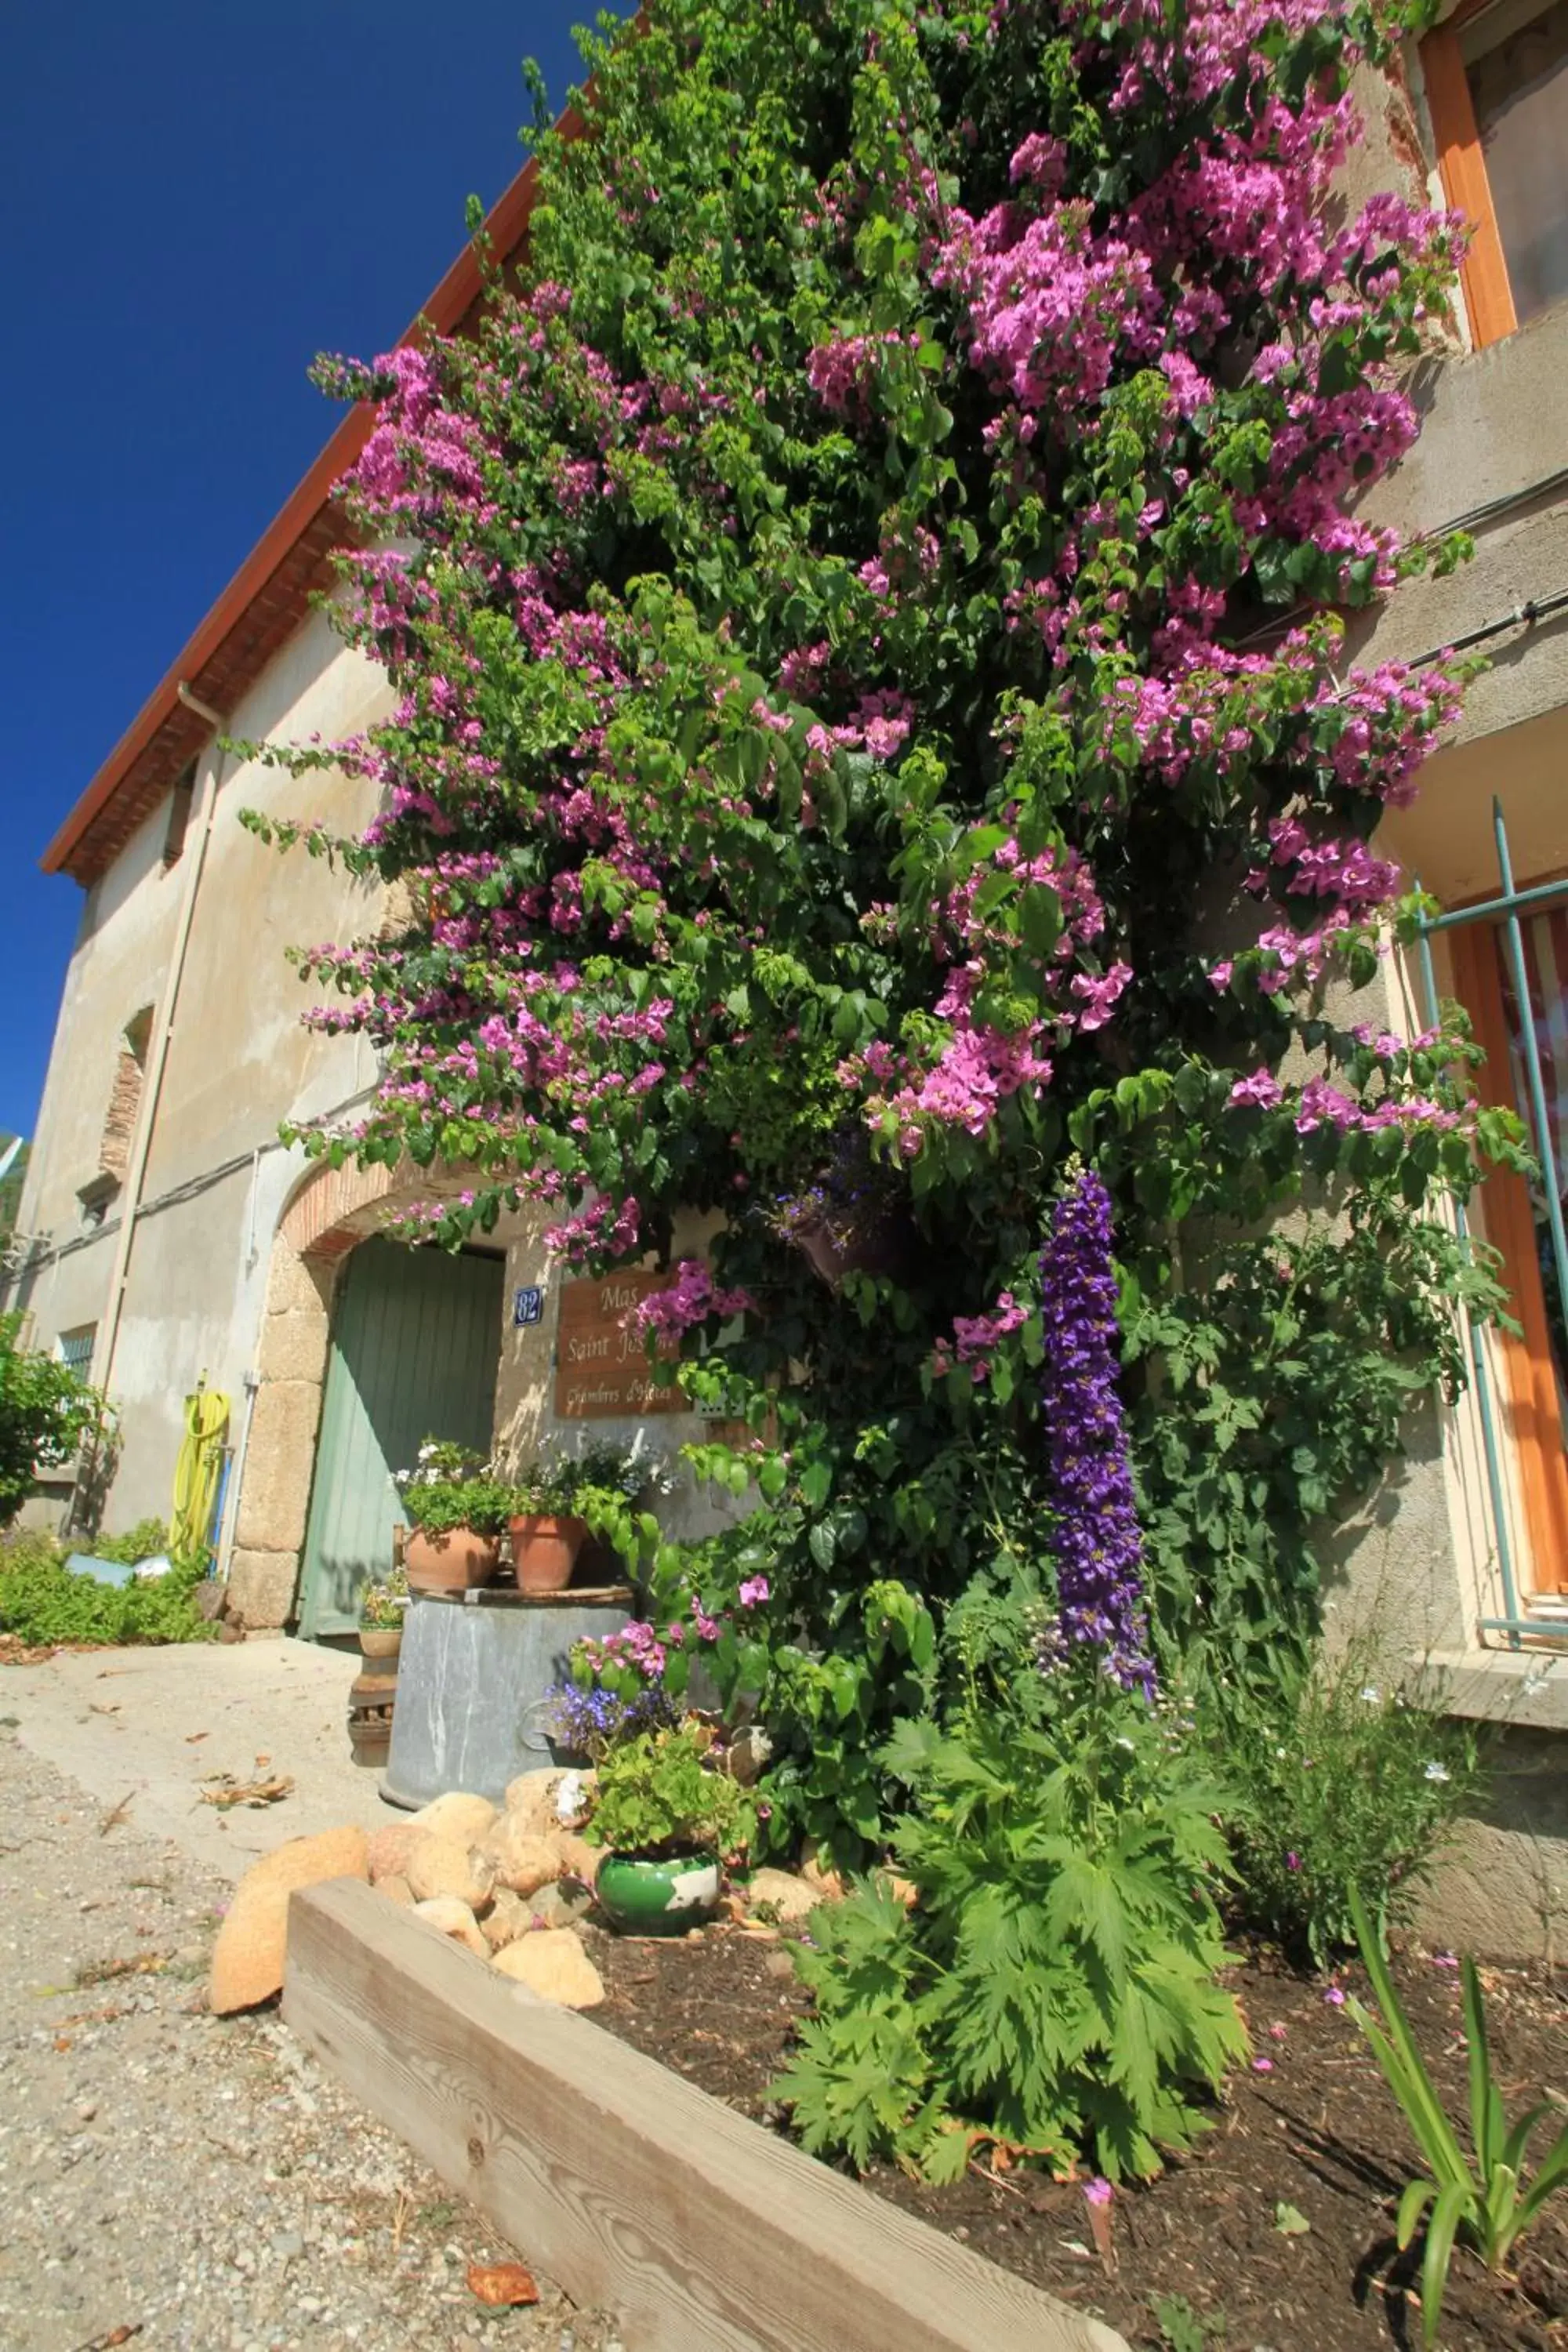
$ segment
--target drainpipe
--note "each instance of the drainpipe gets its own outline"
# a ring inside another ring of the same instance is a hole
[[[210,760],[195,841],[186,845],[186,871],[169,967],[152,1040],[106,1305],[93,1355],[92,1383],[106,1394],[112,1377],[131,1257],[193,921],[223,772],[224,754],[216,751]],[[194,694],[183,679],[177,687],[178,699],[221,734],[227,721]]]

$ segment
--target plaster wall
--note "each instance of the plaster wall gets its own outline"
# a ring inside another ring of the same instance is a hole
[[[321,992],[302,985],[283,954],[288,945],[353,938],[380,919],[380,892],[298,849],[283,856],[257,841],[238,822],[246,806],[282,820],[319,817],[331,831],[356,832],[374,811],[374,787],[330,771],[302,778],[207,751],[203,778],[217,763],[219,780],[160,1089],[141,1109],[153,1123],[108,1391],[119,1414],[122,1451],[104,1517],[110,1529],[168,1510],[185,1396],[201,1378],[231,1396],[237,1436],[259,1337],[273,1235],[306,1162],[279,1140],[279,1123],[327,1114],[362,1096],[374,1081],[374,1057],[364,1043],[307,1032],[300,1016]],[[189,859],[202,855],[199,823],[191,823],[182,859],[165,874],[162,861],[166,812],[154,814],[89,896],[68,983],[23,1209],[23,1229],[49,1238],[16,1295],[33,1312],[35,1342],[49,1347],[63,1329],[103,1321],[124,1194],[112,1203],[100,1233],[86,1238],[76,1189],[94,1174],[125,1023],[142,1005],[162,1003]],[[331,740],[368,724],[390,701],[384,677],[312,613],[226,723],[242,740]]]

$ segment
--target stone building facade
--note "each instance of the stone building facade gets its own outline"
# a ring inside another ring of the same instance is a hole
[[[342,777],[293,780],[222,754],[216,739],[336,737],[385,709],[385,684],[308,604],[341,530],[331,492],[368,427],[352,415],[82,796],[45,859],[86,893],[4,1299],[27,1310],[35,1340],[89,1362],[119,1410],[122,1444],[107,1514],[111,1527],[166,1509],[186,1396],[202,1380],[231,1399],[229,1478],[219,1540],[234,1610],[253,1629],[331,1631],[329,1509],[356,1481],[380,1482],[361,1529],[390,1525],[396,1499],[332,1397],[372,1373],[409,1428],[432,1329],[489,1352],[482,1382],[462,1407],[515,1454],[527,1454],[554,1425],[561,1281],[528,1220],[500,1229],[460,1298],[413,1297],[381,1237],[388,1213],[416,1196],[380,1171],[311,1169],[278,1137],[289,1119],[352,1120],[375,1076],[363,1043],[307,1032],[285,946],[373,929],[382,911],[368,887],[301,856],[280,860],[238,824],[242,806],[353,828],[371,814],[364,787]],[[1351,637],[1355,660],[1413,659],[1468,639],[1492,657],[1414,809],[1390,820],[1380,839],[1455,917],[1421,957],[1394,958],[1361,1012],[1407,1034],[1426,1024],[1428,981],[1470,1005],[1498,1098],[1516,1098],[1523,1034],[1509,973],[1509,913],[1519,917],[1551,1089],[1546,1156],[1558,1188],[1556,1080],[1568,1092],[1568,942],[1555,961],[1552,925],[1568,898],[1568,243],[1552,160],[1568,152],[1568,0],[1460,0],[1390,79],[1362,91],[1367,131],[1344,177],[1346,203],[1382,186],[1461,205],[1477,223],[1454,344],[1416,373],[1424,435],[1371,504],[1410,535],[1469,529],[1477,556],[1447,578],[1411,583]],[[1457,1709],[1506,1725],[1493,1814],[1471,1825],[1436,1897],[1442,1932],[1489,1950],[1561,1950],[1568,1912],[1568,1662],[1557,1642],[1568,1581],[1568,1464],[1562,1402],[1568,1314],[1540,1243],[1542,1196],[1498,1179],[1475,1209],[1477,1232],[1503,1251],[1524,1335],[1476,1334],[1477,1379],[1460,1406],[1413,1413],[1405,1461],[1344,1528],[1329,1565],[1340,1625],[1373,1616],[1405,1660],[1433,1662]],[[439,328],[459,330],[480,296],[466,255],[425,307]],[[502,257],[524,236],[533,187],[526,171],[491,215],[490,243]],[[1503,908],[1494,799],[1526,908]],[[661,1415],[657,1441],[671,1453],[697,1424]],[[71,1505],[68,1481],[35,1506],[60,1518]],[[678,1496],[679,1525],[701,1526],[702,1505]],[[629,1434],[635,1414],[599,1426]]]

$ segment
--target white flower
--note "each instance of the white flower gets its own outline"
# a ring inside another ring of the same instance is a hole
[[[1367,1685],[1363,1688],[1360,1694],[1362,1701],[1368,1704],[1375,1705],[1379,1703],[1381,1695],[1378,1687],[1374,1685]]]
[[[1451,1778],[1448,1770],[1436,1761],[1429,1761],[1425,1768],[1425,1777],[1427,1781],[1436,1783],[1447,1783]]]
[[[1130,1753],[1136,1753],[1135,1745],[1131,1738],[1124,1736],[1118,1736],[1114,1742],[1117,1747]]]
[[[555,1808],[559,1820],[564,1824],[571,1824],[584,1810],[585,1796],[583,1774],[579,1771],[569,1771],[563,1777],[556,1791]]]

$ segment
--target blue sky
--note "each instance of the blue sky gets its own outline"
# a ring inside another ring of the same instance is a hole
[[[0,1036],[0,1130],[33,1129],[67,959],[81,907],[78,885],[37,872],[42,849],[191,632],[324,444],[339,415],[305,381],[315,351],[384,349],[414,315],[462,245],[468,193],[492,203],[521,164],[522,57],[538,56],[557,106],[577,73],[570,26],[596,13],[591,0],[467,0],[444,10],[421,0],[90,1],[8,11],[0,108],[0,209],[7,266],[0,541],[0,933],[5,959]]]

